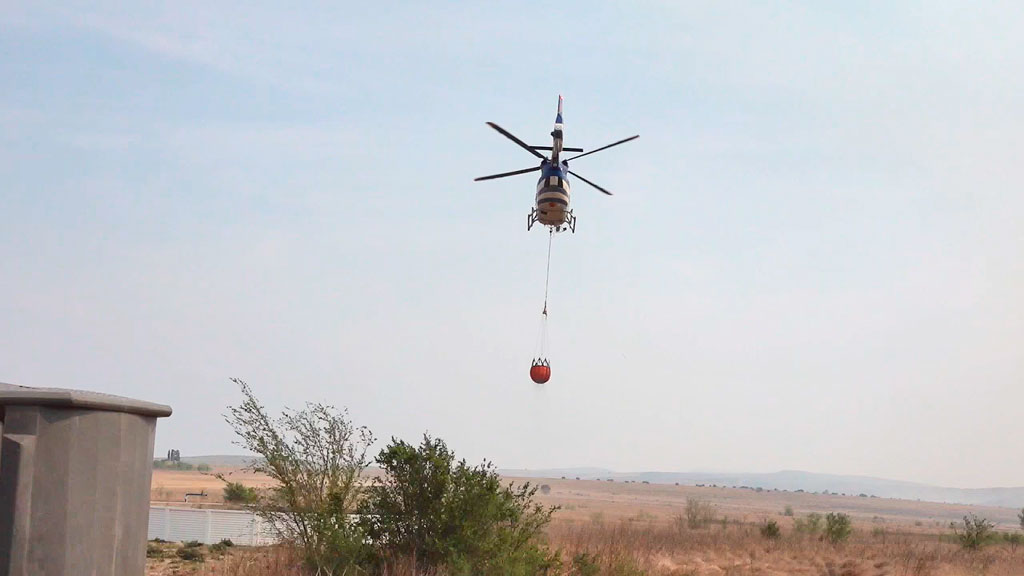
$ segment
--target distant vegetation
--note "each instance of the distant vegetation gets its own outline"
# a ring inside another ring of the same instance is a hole
[[[794,529],[799,533],[815,536],[821,533],[823,525],[823,519],[821,515],[817,513],[811,513],[803,518],[798,518],[794,520]]]
[[[252,504],[258,501],[259,497],[258,493],[254,488],[246,486],[241,483],[228,481],[223,490],[223,498],[225,502],[237,504]]]
[[[176,460],[153,460],[153,466],[155,469],[168,470],[194,470],[198,467],[187,462],[183,462]],[[199,464],[203,466],[207,464]],[[208,465],[206,469],[210,469]]]

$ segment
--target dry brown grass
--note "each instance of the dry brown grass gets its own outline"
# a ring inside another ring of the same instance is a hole
[[[185,493],[207,493],[206,497],[190,497],[189,502],[195,504],[222,504],[225,483],[214,475],[223,473],[228,480],[261,489],[273,485],[273,480],[267,476],[233,468],[215,468],[209,472],[184,471],[161,469],[154,469],[151,485],[151,502],[155,504],[171,503],[175,505],[184,504]]]
[[[978,552],[965,551],[937,534],[901,533],[874,536],[862,530],[855,533],[847,542],[835,546],[812,537],[787,532],[779,541],[769,541],[761,537],[755,525],[716,525],[707,529],[689,530],[652,521],[642,522],[619,521],[614,523],[600,522],[562,522],[552,525],[548,532],[551,545],[563,551],[563,557],[570,562],[576,554],[585,553],[596,559],[601,575],[642,574],[682,576],[727,575],[900,576],[953,576],[985,574],[991,576],[1024,575],[1024,554],[1013,555],[1006,546],[993,546]]]
[[[308,576],[301,570],[301,562],[293,549],[286,546],[279,546],[256,548],[232,547],[222,553],[212,553],[207,545],[200,548],[205,557],[203,562],[183,561],[175,556],[175,551],[180,548],[180,544],[169,543],[159,545],[164,551],[163,558],[148,558],[146,576],[183,576],[187,575],[204,576]]]
[[[948,531],[947,524],[970,512],[991,519],[1007,530],[1016,525],[1016,510],[910,501],[706,487],[630,484],[566,479],[528,480],[550,485],[551,491],[537,498],[543,503],[564,506],[547,532],[551,546],[561,550],[567,576],[575,554],[587,552],[597,559],[601,575],[624,576],[639,574],[683,576],[726,575],[899,576],[1024,576],[1024,548],[1014,555],[1006,545],[993,546],[972,554],[940,536]],[[176,574],[225,574],[229,576],[299,576],[296,558],[285,548],[237,550],[197,565],[168,561],[150,570],[150,576]],[[799,518],[810,512],[840,511],[851,514],[856,532],[847,543],[836,546],[794,533],[792,519],[781,514],[788,504]],[[222,499],[223,482],[212,476],[194,472],[154,470],[153,501],[182,500],[184,492],[206,490],[209,496],[202,505],[216,506]],[[730,518],[724,529],[719,520],[704,530],[679,529],[673,519],[684,511],[687,498],[703,499],[713,505],[716,516]],[[766,518],[778,520],[784,537],[772,543],[760,537],[756,524]],[[260,488],[271,485],[268,477],[223,468],[233,481]],[[405,576],[413,574],[408,568],[385,576]]]
[[[691,530],[649,520],[641,522],[556,522],[549,528],[547,536],[551,547],[560,550],[564,568],[557,575],[573,576],[573,558],[584,553],[596,564],[599,576],[772,576],[795,575],[820,576],[1017,576],[1024,574],[1024,553],[1013,554],[1005,545],[994,545],[977,552],[966,551],[937,534],[891,533],[883,537],[862,531],[855,532],[849,541],[835,546],[812,537],[787,533],[778,541],[768,541],[761,537],[755,525],[742,524],[716,525],[707,529]],[[191,563],[174,560],[151,560],[147,576],[195,575],[254,576],[302,576],[297,555],[285,546],[253,549],[235,548],[222,555],[210,555],[205,563]],[[397,569],[383,576],[411,576],[418,573],[408,567]]]

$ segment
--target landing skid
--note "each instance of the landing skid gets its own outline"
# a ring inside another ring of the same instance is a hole
[[[571,209],[565,212],[565,219],[562,225],[555,226],[551,226],[554,232],[563,232],[568,230],[575,234],[576,218]],[[527,230],[531,230],[533,225],[538,222],[539,216],[538,210],[535,206],[528,215]]]

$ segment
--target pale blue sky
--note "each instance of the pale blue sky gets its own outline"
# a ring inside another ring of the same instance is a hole
[[[245,378],[272,409],[309,400],[345,406],[380,437],[414,438],[428,429],[472,461],[488,457],[502,467],[602,466],[622,470],[804,470],[875,475],[958,486],[1024,485],[1024,351],[1024,174],[1020,136],[1024,127],[1024,14],[1021,3],[776,3],[518,3],[501,8],[475,3],[325,3],[300,10],[182,1],[162,7],[6,2],[0,8],[0,380],[25,385],[80,387],[172,404],[176,414],[158,425],[157,453],[173,447],[187,454],[238,452],[220,414],[240,397],[227,378]],[[640,140],[574,163],[574,170],[617,193],[608,198],[577,182],[573,193],[579,233],[555,238],[551,299],[552,381],[538,388],[527,379],[543,292],[545,232],[524,230],[536,183],[532,175],[474,184],[474,176],[529,167],[534,160],[483,124],[494,120],[533,144],[547,144],[558,93],[564,94],[567,144],[589,149],[638,132]]]

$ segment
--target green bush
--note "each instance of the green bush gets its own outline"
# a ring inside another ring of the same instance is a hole
[[[361,528],[378,549],[380,558],[414,560],[419,567],[430,570],[446,567],[449,573],[494,574],[541,574],[558,560],[538,540],[557,507],[544,507],[534,502],[536,486],[503,484],[492,464],[486,462],[473,468],[463,460],[456,463],[453,454],[442,440],[425,435],[419,448],[395,439],[379,454],[376,460],[384,474],[374,480],[359,508]]]
[[[227,547],[221,543],[216,543],[209,546],[209,550],[211,553],[215,553],[219,554],[224,553],[227,549]]]
[[[759,530],[762,537],[771,540],[778,540],[781,536],[781,530],[778,524],[775,520],[766,520],[759,525]]]
[[[797,532],[813,536],[818,535],[822,530],[823,519],[821,515],[817,513],[811,513],[802,519],[798,518],[794,520],[794,528]]]
[[[202,543],[197,540],[194,540],[190,541],[183,541],[182,544],[184,548],[197,548],[202,546]]]
[[[196,470],[200,472],[208,472],[212,469],[211,468],[208,464],[202,463],[201,463],[196,466]]]
[[[950,524],[958,541],[963,548],[970,550],[977,550],[990,543],[996,536],[993,523],[984,518],[980,518],[972,514],[969,516],[964,516],[961,528],[953,523]]]
[[[1024,543],[1024,535],[1017,533],[1003,533],[1003,540],[1011,547],[1011,552],[1015,553],[1018,546]]]
[[[225,547],[233,547],[234,545],[233,541],[231,539],[225,538],[220,541],[219,544],[223,545]]]
[[[794,516],[794,512],[792,506],[790,505],[786,505],[783,512],[784,516],[790,517]]]
[[[258,499],[258,493],[254,488],[248,487],[238,482],[227,482],[223,490],[223,498],[226,503],[249,504],[255,503]]]
[[[187,561],[200,562],[205,561],[205,556],[199,547],[184,547],[176,550],[176,555],[183,560]]]
[[[829,512],[825,517],[825,529],[824,536],[831,543],[836,544],[845,540],[852,532],[852,523],[850,518],[847,514]]]
[[[165,555],[162,547],[156,544],[152,543],[147,543],[146,556],[148,558],[161,558]]]

